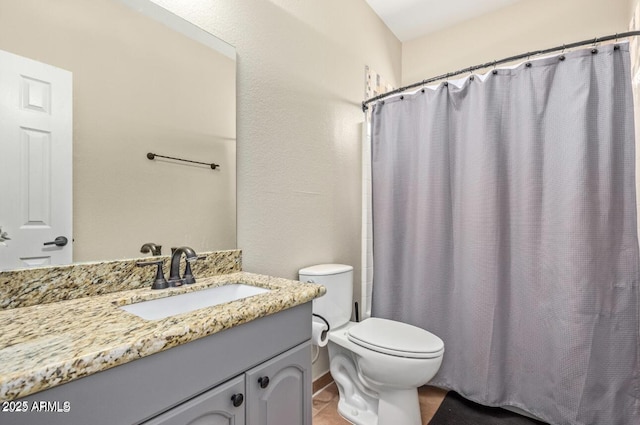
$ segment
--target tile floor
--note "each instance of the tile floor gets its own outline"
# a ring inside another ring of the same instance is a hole
[[[313,425],[349,425],[350,423],[341,417],[337,411],[337,405],[339,397],[336,385],[332,383],[316,394],[313,398]],[[440,405],[448,391],[433,387],[424,386],[419,389],[419,397],[422,420],[423,424],[427,425]]]

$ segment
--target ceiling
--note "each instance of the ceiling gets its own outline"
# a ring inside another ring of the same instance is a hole
[[[496,10],[522,0],[382,0],[365,0],[374,11],[385,23],[402,43],[442,29]]]

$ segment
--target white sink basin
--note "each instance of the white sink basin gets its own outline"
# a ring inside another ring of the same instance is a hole
[[[267,289],[249,285],[236,283],[211,288],[188,293],[121,306],[120,308],[126,311],[144,319],[151,320],[161,319],[167,317],[200,309],[250,297],[271,291]]]

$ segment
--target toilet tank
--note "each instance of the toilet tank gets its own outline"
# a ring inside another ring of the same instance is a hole
[[[353,267],[348,265],[334,264],[322,264],[308,267],[299,270],[299,280],[303,282],[307,282],[320,284],[326,287],[326,294],[319,298],[313,299],[313,313],[320,315],[328,321],[331,329],[337,328],[350,321],[352,310],[353,284]]]

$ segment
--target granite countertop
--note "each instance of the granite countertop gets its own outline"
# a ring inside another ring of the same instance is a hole
[[[3,325],[0,337],[0,401],[12,400],[150,355],[167,349],[307,302],[326,293],[323,286],[243,272],[239,272],[198,279],[196,284],[161,290],[141,289],[127,290],[108,294],[0,311],[0,321]],[[157,320],[145,320],[120,309],[119,306],[236,282],[271,289],[269,292],[240,300],[201,309]]]

